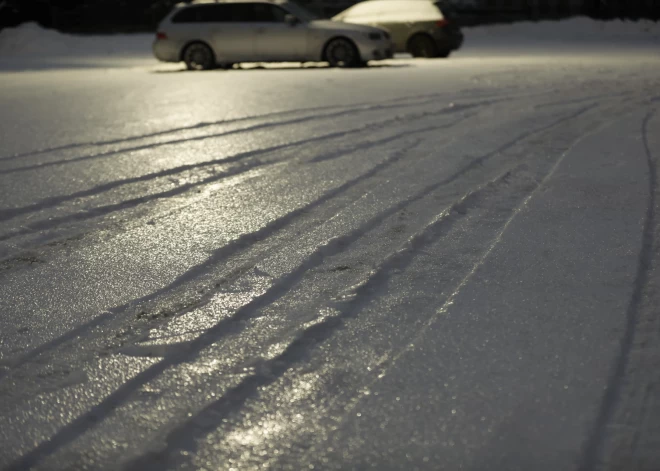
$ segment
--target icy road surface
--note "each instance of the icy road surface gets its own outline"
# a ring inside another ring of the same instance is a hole
[[[351,469],[452,470],[657,470],[660,466],[660,243],[658,169],[660,146],[660,56],[655,48],[584,53],[468,54],[445,61],[393,61],[367,69],[282,68],[185,73],[169,66],[0,73],[0,468],[14,470],[251,470]]]

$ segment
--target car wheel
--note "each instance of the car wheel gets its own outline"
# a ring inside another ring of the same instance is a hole
[[[409,41],[408,47],[408,51],[415,57],[431,58],[438,57],[438,48],[433,39],[429,36],[420,34],[412,37]]]
[[[331,67],[356,67],[362,63],[358,50],[350,40],[343,38],[337,38],[330,41],[326,46],[324,55]]]
[[[194,43],[187,46],[183,54],[183,59],[186,65],[189,70],[207,70],[212,69],[215,65],[215,60],[213,52],[207,44],[199,43]]]

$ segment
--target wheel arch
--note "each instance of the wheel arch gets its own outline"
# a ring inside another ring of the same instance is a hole
[[[435,39],[432,35],[427,32],[423,31],[415,31],[410,35],[406,41],[406,46],[405,48],[407,52],[410,52],[411,45],[412,41],[416,38],[423,37],[425,37],[429,39],[435,43]]]
[[[321,61],[327,61],[327,48],[331,42],[337,39],[343,39],[350,42],[358,56],[359,60],[363,60],[362,59],[359,48],[354,40],[347,36],[339,34],[341,35],[336,35],[332,36],[328,39],[327,39],[323,45],[321,56]]]
[[[217,61],[217,57],[213,48],[207,41],[199,39],[195,39],[186,42],[181,48],[179,54],[179,62],[183,62],[185,52],[190,46],[196,44],[200,44],[204,45],[209,48],[213,56],[214,61]]]

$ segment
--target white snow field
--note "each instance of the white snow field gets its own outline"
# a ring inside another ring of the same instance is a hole
[[[530,38],[530,24],[466,30],[466,48],[447,60],[393,60],[352,71],[290,64],[189,74],[179,65],[159,64],[133,46],[148,37],[113,38],[126,46],[108,59],[101,38],[72,38],[25,27],[0,33],[0,349],[0,470],[75,470],[426,470],[651,471],[660,469],[660,203],[660,61],[657,25],[637,24],[643,31],[620,37],[632,24],[612,23],[586,40],[575,32],[583,20],[535,25],[547,40]],[[21,43],[33,56],[16,52]]]

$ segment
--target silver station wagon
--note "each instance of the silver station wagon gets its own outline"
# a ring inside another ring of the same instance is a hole
[[[213,2],[196,2],[189,4],[177,5],[161,23],[153,47],[153,52],[157,59],[168,62],[185,62],[189,69],[204,70],[219,67],[227,68],[239,62],[326,61],[332,66],[351,67],[365,65],[367,61],[387,59],[393,56],[393,46],[388,32],[376,27],[316,19],[314,15],[298,5],[289,1],[220,0]]]

